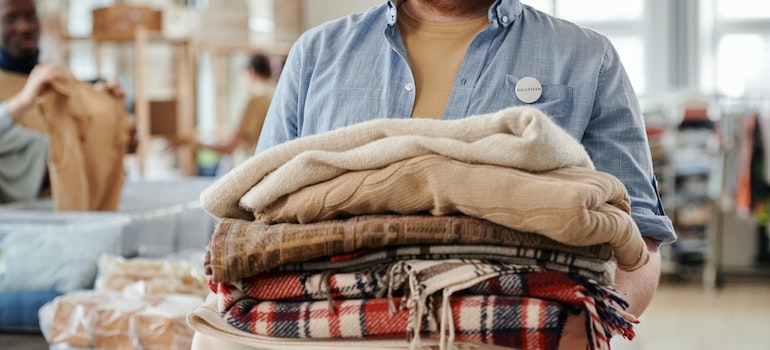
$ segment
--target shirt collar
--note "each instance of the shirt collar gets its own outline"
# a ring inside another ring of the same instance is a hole
[[[4,50],[0,49],[0,68],[9,71],[25,74],[30,74],[33,68],[37,65],[38,61],[38,55],[36,54],[35,56],[27,58],[16,58],[8,54]]]
[[[506,27],[509,25],[521,14],[523,7],[519,0],[497,0],[491,7],[488,14],[490,22],[491,21],[497,22],[499,26]],[[387,3],[388,7],[387,16],[387,22],[390,27],[396,23],[397,13],[397,9],[405,0],[389,0]]]

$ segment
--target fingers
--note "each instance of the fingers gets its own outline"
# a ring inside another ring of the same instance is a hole
[[[114,77],[108,81],[99,81],[94,85],[94,89],[101,91],[106,91],[114,97],[120,99],[125,98],[126,94],[125,91]]]
[[[42,63],[44,64],[39,64],[31,71],[23,88],[15,97],[20,107],[31,105],[36,98],[41,95],[46,88],[55,80],[62,80],[71,79],[72,77],[68,70],[58,64]]]
[[[54,80],[63,79],[71,79],[72,77],[68,70],[59,65],[53,64],[38,64],[30,73],[24,86],[19,92],[7,100],[9,112],[11,116],[15,120],[20,117],[32,106],[34,102]]]
[[[55,80],[64,80],[71,79],[72,77],[69,71],[65,68],[57,64],[41,63],[36,66],[31,72],[23,89],[26,90],[27,94],[32,98],[36,97],[41,94],[45,87]]]

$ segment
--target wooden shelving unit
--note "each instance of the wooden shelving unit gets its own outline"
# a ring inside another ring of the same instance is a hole
[[[126,92],[133,97],[134,107],[133,119],[139,140],[137,153],[140,176],[144,176],[146,170],[145,166],[150,140],[161,137],[172,140],[184,138],[195,133],[196,123],[195,98],[195,42],[188,38],[170,38],[157,31],[152,31],[139,27],[131,38],[109,39],[94,37],[80,37],[64,36],[60,39],[64,42],[84,41],[93,42],[97,75],[102,77],[104,64],[102,54],[102,50],[105,45],[117,45],[132,47],[133,73],[133,91]],[[171,99],[158,100],[149,95],[147,79],[148,69],[148,46],[157,43],[173,48],[172,71],[167,73],[173,77],[174,93]],[[192,147],[181,143],[177,149],[178,165],[183,175],[191,176],[196,175],[195,151]],[[170,113],[171,117],[159,113]]]
[[[148,141],[155,137],[163,137],[171,139],[179,139],[195,134],[196,123],[195,110],[195,78],[196,74],[195,65],[194,42],[190,39],[168,38],[158,32],[148,31],[142,28],[138,28],[133,41],[134,47],[134,78],[135,82],[134,91],[135,117],[138,136],[140,141],[137,153],[139,160],[140,173],[144,174],[145,170],[144,166],[147,153]],[[174,76],[174,87],[175,95],[172,101],[154,101],[148,96],[146,79],[147,75],[147,48],[149,44],[154,42],[172,46],[174,50],[173,64],[174,72],[168,72]],[[182,142],[178,148],[179,167],[184,175],[194,176],[197,172],[194,147]],[[159,108],[155,111],[171,113],[173,117],[171,121],[161,121],[156,119],[169,117],[153,113],[152,103],[165,102],[167,108]]]

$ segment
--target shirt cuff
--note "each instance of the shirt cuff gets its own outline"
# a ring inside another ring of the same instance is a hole
[[[631,216],[636,223],[642,235],[642,236],[650,238],[661,244],[670,244],[677,240],[677,236],[670,218],[664,215],[657,215],[650,213],[639,213],[632,211]]]

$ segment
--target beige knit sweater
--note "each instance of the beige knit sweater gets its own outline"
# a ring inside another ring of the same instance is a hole
[[[380,119],[349,126],[325,133],[296,139],[273,147],[253,157],[228,173],[203,192],[201,198],[203,208],[216,217],[253,219],[251,212],[262,209],[280,197],[309,185],[334,178],[348,171],[381,168],[394,162],[422,155],[436,154],[472,164],[489,164],[536,172],[550,170],[568,166],[580,166],[593,169],[593,164],[582,145],[537,109],[530,107],[512,107],[498,112],[449,121],[426,119]]]

